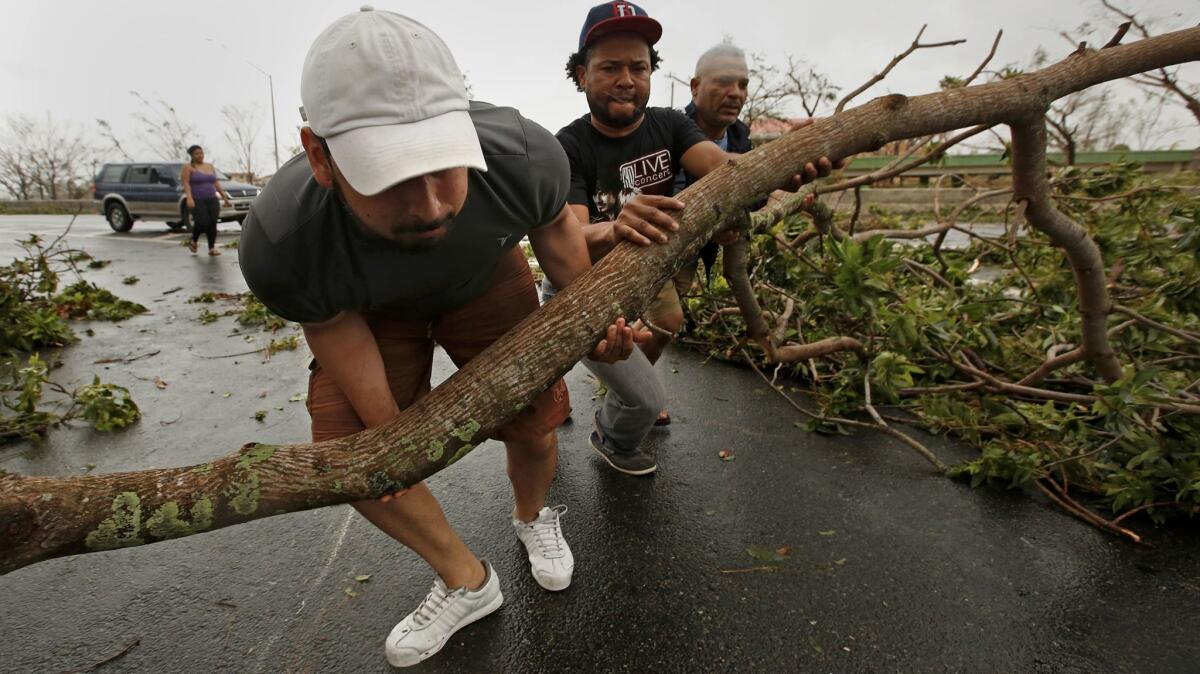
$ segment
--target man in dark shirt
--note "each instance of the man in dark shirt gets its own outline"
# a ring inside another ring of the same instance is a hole
[[[742,154],[751,151],[750,129],[739,117],[748,97],[749,74],[744,52],[732,44],[722,43],[709,48],[698,60],[690,84],[692,98],[684,110],[684,114],[694,121],[707,138],[729,153]],[[676,182],[678,192],[699,178],[690,176],[685,171]]]
[[[578,49],[567,61],[567,75],[586,96],[590,112],[557,132],[571,165],[571,182],[567,202],[584,226],[585,237],[593,262],[603,257],[622,239],[641,245],[667,241],[667,235],[679,227],[663,209],[681,209],[684,204],[670,197],[681,169],[700,178],[723,163],[729,155],[706,137],[697,125],[680,112],[667,108],[648,108],[651,73],[658,67],[659,55],[653,46],[662,34],[662,26],[631,2],[615,1],[591,8],[580,33]],[[646,417],[633,401],[655,399],[638,393],[648,378],[643,370],[658,359],[671,337],[657,333],[641,346],[646,362],[636,354],[600,377],[608,385],[610,398],[598,417],[592,444],[610,463],[638,449],[630,440],[644,438],[645,430],[624,432],[605,421],[609,407],[623,410],[622,424],[632,428]],[[684,321],[679,294],[673,282],[668,282],[642,316],[667,334],[677,331]],[[831,165],[824,157],[817,166],[807,165],[803,179],[798,175],[793,184],[828,173]],[[654,416],[669,423],[665,410],[654,411]],[[622,445],[610,446],[619,435],[625,439]]]
[[[307,126],[300,131],[305,153],[284,164],[256,201],[243,227],[239,263],[251,290],[274,312],[300,323],[314,356],[307,400],[314,441],[337,438],[386,423],[429,390],[435,341],[460,367],[537,308],[537,291],[518,242],[527,235],[545,275],[564,287],[590,267],[579,224],[566,206],[570,167],[553,136],[512,109],[468,102],[461,73],[439,37],[420,23],[394,13],[364,9],[335,21],[315,40],[305,61],[301,87]],[[458,629],[495,611],[503,600],[496,573],[458,538],[429,489],[422,483],[381,499],[351,504],[368,520],[425,559],[438,574],[427,598],[391,631],[384,644],[388,661],[395,666],[414,665],[437,652]],[[495,435],[505,443],[515,502],[510,524],[524,544],[535,581],[548,590],[565,590],[573,576],[573,557],[560,528],[561,508],[544,507],[557,461],[556,426],[565,418],[569,403],[561,379]],[[633,352],[634,333],[618,319],[590,357],[611,363]]]
[[[708,139],[717,144],[720,149],[732,154],[744,154],[752,149],[749,127],[738,118],[748,98],[749,73],[743,50],[727,43],[721,43],[709,49],[698,59],[690,85],[692,99],[684,109],[684,114],[694,121]],[[683,266],[673,279],[681,298],[695,280],[696,260]],[[703,260],[710,274],[719,251],[717,241],[708,243],[699,253],[698,260]],[[675,193],[679,192],[699,179],[682,170],[675,180]]]

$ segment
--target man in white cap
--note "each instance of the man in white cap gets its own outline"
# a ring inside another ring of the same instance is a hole
[[[534,283],[518,242],[527,234],[544,273],[562,288],[591,266],[580,226],[566,205],[570,176],[566,158],[554,136],[512,109],[468,102],[461,73],[441,39],[422,24],[394,13],[366,8],[336,21],[318,36],[306,57],[302,78],[303,113],[309,125],[300,131],[305,152],[283,165],[254,204],[241,235],[240,264],[250,289],[274,312],[301,324],[313,354],[308,401],[314,442],[345,436],[388,421],[428,391],[435,341],[461,366],[538,307]],[[439,575],[426,599],[391,631],[385,642],[388,661],[396,666],[414,665],[440,650],[455,631],[497,609],[503,600],[495,570],[475,556],[455,533],[429,489],[422,483],[378,500],[352,504],[365,518],[424,558]],[[533,577],[546,590],[563,590],[571,581],[574,560],[560,528],[565,507],[547,508],[544,501],[556,469],[556,428],[569,411],[565,384],[560,380],[495,435],[505,443],[515,502],[511,523],[527,550]],[[648,334],[631,330],[619,318],[590,357],[610,362],[625,358]]]

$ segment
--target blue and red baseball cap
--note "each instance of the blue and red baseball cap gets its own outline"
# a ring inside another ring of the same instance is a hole
[[[597,5],[590,10],[581,31],[579,41],[579,52],[602,36],[617,32],[633,32],[645,37],[649,44],[654,45],[662,36],[662,25],[652,18],[640,7],[632,3],[619,0]]]

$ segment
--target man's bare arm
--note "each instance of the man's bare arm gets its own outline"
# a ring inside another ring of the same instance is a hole
[[[318,363],[331,376],[338,387],[347,397],[360,420],[368,428],[380,425],[390,420],[400,412],[388,385],[383,360],[376,341],[363,316],[356,312],[341,312],[327,322],[302,324],[306,340]]]
[[[528,236],[541,269],[554,287],[563,289],[592,267],[582,227],[572,206],[566,205],[552,221],[530,231]],[[646,330],[635,330],[627,325],[624,318],[618,318],[608,329],[604,336],[589,356],[593,360],[610,363],[629,358],[635,343],[646,341],[652,336]]]
[[[582,225],[590,259],[594,262],[602,258],[624,239],[639,245],[649,245],[653,243],[665,243],[668,237],[666,233],[678,231],[678,225],[664,209],[682,210],[684,204],[670,197],[654,195],[638,195],[625,204],[616,220]],[[585,222],[588,214],[586,206],[570,205],[579,222]]]

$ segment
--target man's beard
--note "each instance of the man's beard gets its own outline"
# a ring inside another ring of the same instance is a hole
[[[644,114],[647,101],[643,101],[635,105],[634,109],[629,115],[621,116],[610,115],[605,103],[594,99],[592,93],[585,93],[591,116],[607,126],[620,129],[630,126],[639,121]]]
[[[340,182],[334,180],[334,192],[346,215],[361,232],[398,252],[407,253],[424,253],[436,248],[449,234],[453,226],[456,213],[451,213],[434,221],[414,221],[394,222],[389,225],[389,235],[382,235],[367,225],[362,217],[358,215],[345,199]],[[445,232],[442,236],[432,239],[406,238],[413,235],[436,230],[445,226]]]

